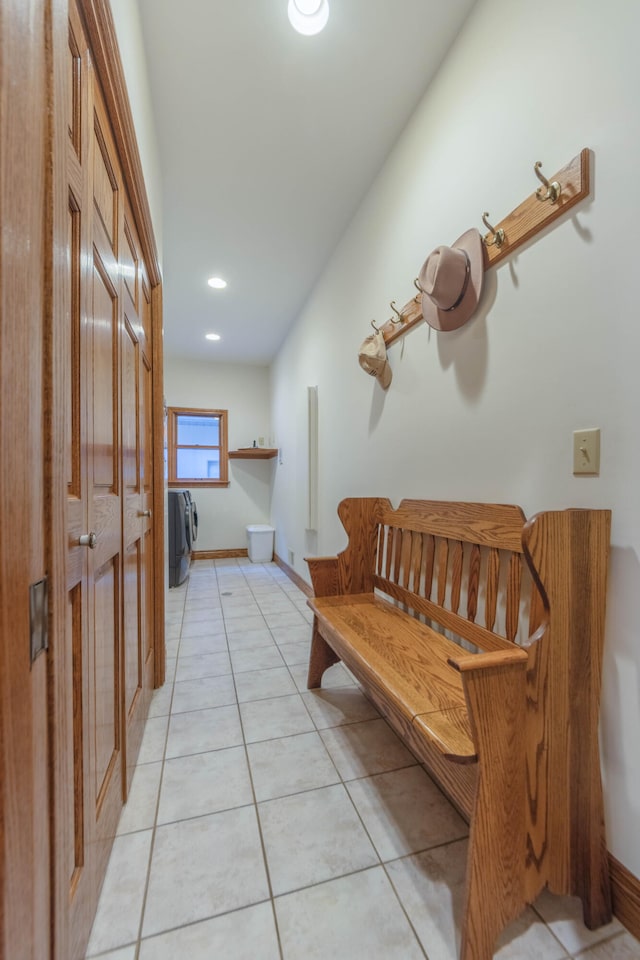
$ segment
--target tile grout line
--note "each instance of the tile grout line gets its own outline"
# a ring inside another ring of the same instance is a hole
[[[162,763],[157,793],[146,877],[140,915],[140,918],[134,956],[134,960],[138,960],[142,944],[142,934],[154,852],[156,835],[158,824],[158,817],[162,792],[167,747],[171,722],[175,685],[182,640],[182,627],[188,596],[188,586],[184,598],[180,632],[176,652],[176,663],[173,678],[166,732],[162,756]]]
[[[278,922],[266,849],[258,807],[253,776],[247,745],[241,708],[237,698],[238,693],[234,673],[232,673],[242,735],[245,758],[250,784],[253,801],[253,808],[258,830],[269,897],[280,958],[284,960],[284,957]]]
[[[174,672],[169,708],[169,713],[167,717],[167,727],[160,772],[153,824],[151,828],[151,836],[145,880],[136,940],[134,942],[134,960],[138,960],[141,942],[141,934],[149,882],[157,824],[157,820],[164,769],[164,759],[169,730],[175,680],[175,670]],[[186,590],[182,608],[182,615],[180,619],[180,634],[182,627],[187,593]],[[180,637],[179,635],[176,653],[176,671],[180,645]],[[111,948],[111,950],[119,950],[132,943]],[[134,833],[142,832],[138,830],[120,836],[129,836]],[[145,765],[137,762],[134,775],[138,768]]]

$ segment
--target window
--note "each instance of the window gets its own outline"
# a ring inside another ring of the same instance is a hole
[[[228,486],[227,410],[207,410],[184,408],[168,408],[168,456],[169,486]]]

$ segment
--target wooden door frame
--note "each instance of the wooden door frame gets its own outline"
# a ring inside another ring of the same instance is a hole
[[[49,761],[48,710],[49,656],[43,651],[31,659],[30,586],[47,577],[46,532],[46,498],[43,481],[46,446],[43,407],[47,406],[42,372],[47,360],[45,341],[48,315],[51,252],[46,214],[50,186],[48,102],[50,95],[46,0],[0,0],[0,133],[2,150],[0,268],[0,467],[2,494],[0,505],[0,919],[0,956],[23,960],[50,957],[50,891],[48,767]]]

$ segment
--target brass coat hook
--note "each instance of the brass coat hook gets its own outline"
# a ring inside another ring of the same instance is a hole
[[[391,323],[395,324],[404,323],[404,317],[402,313],[398,311],[395,305],[397,301],[393,300],[390,303],[390,307],[396,315],[398,319],[390,318]]]
[[[542,201],[550,201],[552,204],[557,202],[561,193],[561,185],[557,180],[550,183],[540,171],[543,162],[539,161],[534,164],[534,171],[537,177],[546,189],[546,193],[542,187],[536,190],[536,197]]]
[[[505,231],[501,228],[496,231],[495,229],[488,220],[489,212],[485,211],[482,216],[482,219],[485,226],[490,232],[492,236],[489,240],[487,237],[483,238],[485,245],[489,246],[494,245],[499,248],[500,248],[505,240]]]
[[[416,277],[413,281],[413,283],[418,292],[414,299],[419,304],[421,297],[424,293],[424,289],[420,283],[419,279]]]
[[[374,319],[371,320],[371,325],[374,330],[377,334],[381,332],[381,331],[376,325]]]

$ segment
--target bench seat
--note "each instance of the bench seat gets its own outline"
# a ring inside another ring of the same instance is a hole
[[[319,619],[323,634],[343,661],[367,689],[382,684],[386,700],[405,721],[414,725],[419,736],[425,737],[449,760],[469,764],[477,759],[470,728],[461,675],[448,661],[459,658],[463,652],[460,646],[385,600],[373,594],[363,594],[311,599],[309,605]]]

